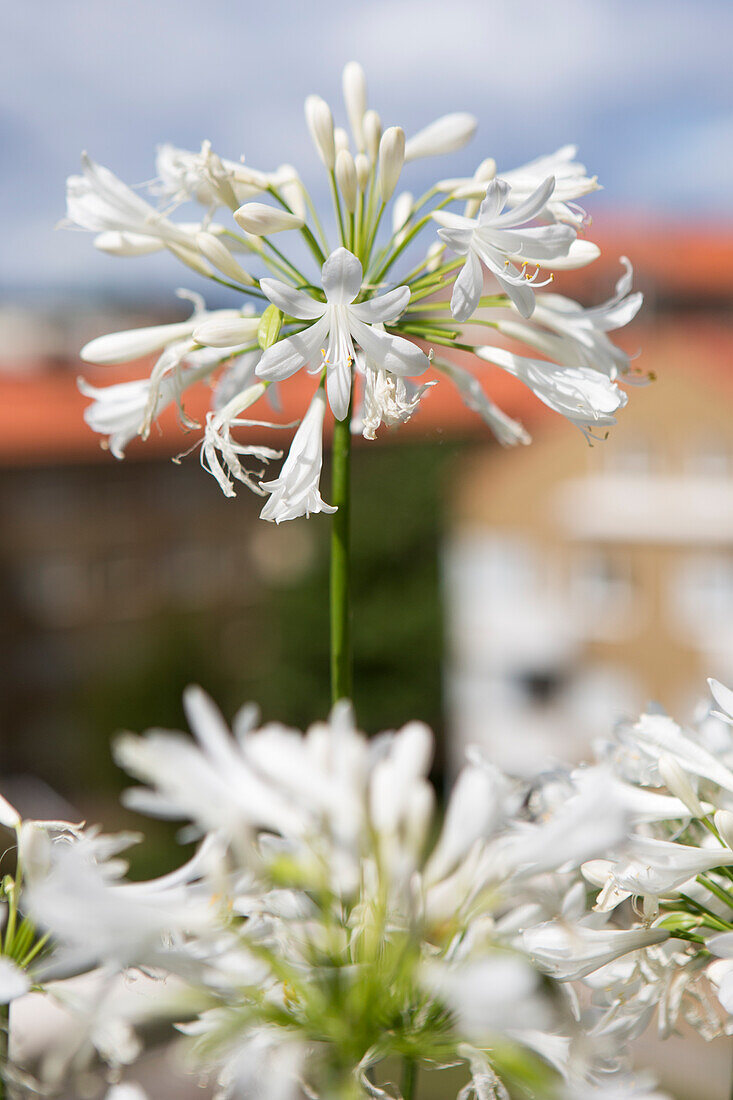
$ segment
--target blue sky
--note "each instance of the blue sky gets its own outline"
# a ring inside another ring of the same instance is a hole
[[[0,193],[5,218],[0,290],[59,290],[69,294],[110,287],[132,296],[177,285],[175,263],[168,259],[115,260],[96,253],[86,235],[53,230],[64,211],[64,179],[76,169],[81,148],[131,183],[151,178],[155,145],[165,140],[194,149],[207,137],[221,154],[265,168],[292,161],[316,189],[323,184],[303,121],[302,100],[312,90],[326,97],[340,116],[340,67],[353,57],[367,68],[371,101],[387,124],[400,123],[408,134],[446,111],[468,109],[480,119],[477,139],[457,157],[415,165],[404,185],[418,188],[431,175],[457,174],[490,154],[506,169],[572,140],[607,189],[592,201],[596,218],[615,208],[700,218],[731,218],[733,189],[733,78],[729,56],[733,34],[733,4],[724,0],[418,0],[382,0],[249,3],[239,0],[35,0],[5,8],[0,128],[4,160]]]

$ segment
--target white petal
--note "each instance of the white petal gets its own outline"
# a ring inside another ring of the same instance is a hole
[[[369,323],[395,321],[406,307],[409,301],[411,292],[408,286],[400,286],[384,294],[361,303],[350,307],[349,312],[363,322]]]
[[[717,680],[713,678],[708,678],[708,684],[714,699],[725,715],[733,718],[733,691],[725,686]]]
[[[348,305],[355,299],[361,289],[363,274],[362,266],[358,259],[353,254],[343,247],[339,247],[331,253],[322,268],[322,285],[329,303],[337,305]]]
[[[276,279],[262,278],[260,282],[260,287],[272,303],[288,315],[301,319],[315,319],[323,316],[326,308],[325,303],[318,302],[307,294]]]
[[[10,959],[6,957],[0,957],[0,1004],[7,1004],[26,993],[30,988],[30,982],[27,975]]]
[[[494,222],[499,215],[505,203],[510,187],[503,179],[494,178],[487,184],[485,196],[478,211],[478,221],[480,225],[486,222]]]
[[[328,332],[328,318],[324,317],[302,332],[277,342],[266,350],[256,368],[256,373],[258,377],[274,381],[285,380],[302,367],[312,365]]]
[[[484,281],[482,268],[479,258],[473,250],[469,250],[464,265],[455,281],[451,298],[451,312],[457,321],[465,321],[476,311],[483,289]]]
[[[366,354],[380,367],[396,375],[410,377],[422,374],[429,366],[428,358],[422,350],[413,342],[398,336],[376,330],[355,318],[351,318],[351,332]]]
[[[550,265],[554,271],[573,270],[584,267],[593,262],[600,256],[601,250],[596,244],[587,240],[576,238],[571,244],[566,256],[554,257]],[[525,254],[521,257],[521,261],[527,259],[531,264],[542,258],[531,252],[531,248],[527,247]]]
[[[13,829],[20,824],[21,820],[19,812],[0,794],[0,824],[8,828]]]
[[[329,366],[327,373],[326,384],[329,403],[334,416],[339,421],[344,420],[348,413],[351,389],[351,364],[346,360]]]
[[[507,211],[497,219],[497,224],[502,228],[506,228],[524,223],[537,216],[547,203],[555,188],[555,176],[549,176],[522,202]]]

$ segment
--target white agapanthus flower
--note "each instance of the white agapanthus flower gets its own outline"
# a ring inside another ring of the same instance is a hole
[[[586,308],[565,296],[547,293],[537,295],[531,324],[521,321],[498,319],[496,328],[504,334],[534,347],[547,356],[570,367],[583,367],[600,371],[613,380],[628,373],[630,365],[629,355],[612,343],[607,334],[630,323],[641,308],[642,296],[640,292],[631,293],[633,270],[627,258],[620,257],[626,271],[617,282],[614,295],[599,306]]]
[[[326,408],[326,399],[324,391],[319,387],[294,437],[287,457],[277,478],[271,481],[260,482],[260,488],[271,495],[260,514],[262,519],[273,521],[277,523],[319,512],[332,513],[337,510],[322,499],[319,488],[322,460],[322,444],[323,424]]]
[[[377,366],[399,376],[420,374],[428,367],[427,357],[414,343],[374,327],[378,323],[395,321],[405,309],[410,297],[409,287],[403,286],[358,304],[354,304],[362,289],[363,272],[360,261],[345,248],[338,248],[327,258],[321,273],[325,303],[274,279],[261,279],[261,286],[270,301],[284,312],[300,320],[315,322],[295,335],[278,342],[265,352],[257,367],[257,376],[272,381],[282,381],[303,367],[316,371],[325,369],[329,403],[336,419],[342,420],[348,415],[356,342]]]
[[[501,176],[511,187],[509,198],[510,204],[519,204],[529,197],[548,176],[555,178],[555,188],[540,217],[570,224],[579,230],[585,227],[588,221],[587,213],[576,204],[575,200],[593,192],[599,188],[597,177],[588,175],[585,166],[575,160],[578,152],[577,146],[570,144],[562,147],[551,154],[542,156],[520,167],[502,172]]]
[[[567,255],[577,233],[570,227],[559,224],[536,226],[530,224],[541,213],[554,191],[555,179],[550,175],[522,202],[507,209],[510,186],[505,181],[493,179],[488,185],[476,219],[441,211],[433,216],[442,225],[438,235],[454,253],[466,256],[466,261],[454,285],[451,301],[451,311],[457,320],[466,321],[477,309],[483,290],[483,264],[494,277],[522,316],[530,317],[535,305],[533,285],[546,285],[547,280],[538,283],[538,270],[530,277],[526,271],[527,263],[549,263]],[[527,257],[521,269],[513,263],[516,256]]]
[[[600,371],[585,367],[571,367],[544,360],[520,356],[501,348],[484,346],[477,349],[477,354],[486,361],[498,366],[527,385],[544,404],[573,423],[590,439],[596,430],[607,428],[616,423],[615,413],[627,403],[627,394]]]

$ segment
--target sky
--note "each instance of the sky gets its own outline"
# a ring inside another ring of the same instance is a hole
[[[4,7],[4,55],[0,81],[0,140],[4,154],[0,190],[4,220],[0,291],[5,298],[20,294],[80,296],[110,292],[139,296],[179,284],[175,261],[169,258],[113,259],[94,251],[89,235],[54,229],[64,212],[64,180],[77,169],[82,149],[131,184],[152,178],[155,147],[165,140],[193,150],[207,137],[220,154],[262,168],[293,162],[317,194],[326,186],[303,121],[303,99],[312,91],[326,97],[341,123],[340,72],[346,60],[358,59],[367,71],[371,102],[386,124],[401,124],[409,135],[440,114],[468,109],[480,120],[474,143],[455,157],[414,165],[404,185],[417,190],[432,177],[468,173],[488,155],[506,170],[570,141],[579,144],[581,159],[605,187],[589,204],[596,218],[622,210],[654,217],[733,221],[733,71],[730,64],[733,6],[728,0],[408,0],[311,0],[307,2],[228,0],[37,0]]]

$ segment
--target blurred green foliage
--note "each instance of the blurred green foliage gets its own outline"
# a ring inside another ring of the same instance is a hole
[[[129,820],[114,821],[113,800],[127,782],[111,761],[108,739],[118,729],[187,728],[180,699],[186,685],[196,681],[212,694],[229,720],[244,701],[257,701],[265,720],[279,720],[300,728],[327,715],[330,707],[328,635],[328,560],[330,525],[325,515],[295,522],[310,525],[309,567],[260,586],[252,606],[238,610],[230,623],[223,616],[168,616],[150,623],[140,644],[82,692],[73,704],[83,749],[77,753],[79,788],[95,792],[93,802],[109,800],[113,816],[102,815],[111,825],[130,824]],[[359,724],[368,733],[396,727],[413,718],[423,719],[436,731],[440,745],[443,723],[442,674],[443,634],[439,558],[444,522],[443,483],[459,444],[440,441],[355,447],[353,461],[352,591],[356,713]],[[155,825],[153,846],[132,859],[136,874],[150,874],[182,858],[179,850],[173,854],[174,829]],[[328,500],[329,469],[323,470],[324,495]]]

